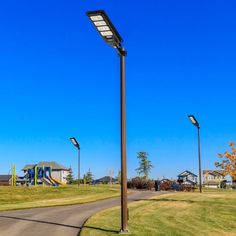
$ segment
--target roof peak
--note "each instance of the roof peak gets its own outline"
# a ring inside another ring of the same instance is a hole
[[[197,175],[196,175],[190,171],[188,170],[186,170],[182,172],[178,175],[178,177],[181,176],[186,172],[189,174],[193,175],[193,176],[197,177]]]

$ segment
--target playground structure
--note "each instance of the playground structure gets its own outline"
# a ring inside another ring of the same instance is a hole
[[[56,186],[65,185],[67,182],[67,177],[71,170],[55,162],[39,162],[38,164],[28,165],[27,165],[21,170],[25,173],[24,174],[23,176],[17,176],[16,171],[16,165],[14,164],[11,165],[11,169],[9,170],[8,174],[2,175],[0,175],[0,186],[13,186],[11,187],[20,186]]]
[[[12,187],[16,186],[17,177],[16,174],[16,165],[14,164],[12,164],[11,172],[12,172],[11,182],[11,186],[14,186]]]
[[[25,177],[26,179],[26,185],[29,186],[33,185],[35,186],[40,185],[45,186],[56,186],[65,185],[65,183],[63,183],[52,177],[52,167],[48,166],[45,166],[39,167],[36,165],[32,168],[27,170]]]

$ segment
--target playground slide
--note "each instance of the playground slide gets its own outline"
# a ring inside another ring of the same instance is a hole
[[[51,184],[51,182],[50,182],[46,179],[44,178],[39,179],[43,182],[41,183],[43,183],[48,186],[52,185]]]
[[[51,178],[56,184],[61,185],[65,185],[65,184],[59,181],[52,177]]]
[[[52,184],[50,185],[57,186],[57,184],[48,176],[45,178]]]

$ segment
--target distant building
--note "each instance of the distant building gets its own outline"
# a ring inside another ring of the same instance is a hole
[[[12,175],[0,175],[0,186],[11,186]]]
[[[227,174],[226,173],[224,170],[203,170],[203,175],[204,179],[203,184],[205,187],[212,188],[225,188],[227,184],[227,180],[226,178]]]
[[[196,175],[193,173],[187,170],[178,175],[178,180],[176,181],[180,184],[189,185],[193,186],[197,185],[197,175]]]
[[[93,181],[94,184],[110,184],[108,183],[114,184],[119,183],[118,180],[109,176],[105,176],[101,178]]]

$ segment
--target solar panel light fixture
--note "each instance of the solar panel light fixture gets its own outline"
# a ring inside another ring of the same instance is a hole
[[[121,126],[120,133],[121,141],[120,145],[121,149],[120,155],[121,153],[121,229],[120,233],[123,234],[129,233],[128,226],[128,218],[127,195],[127,169],[126,162],[127,164],[126,155],[126,101],[125,96],[126,92],[125,87],[126,89],[125,82],[125,58],[127,54],[126,50],[121,46],[123,41],[121,37],[106,14],[102,9],[97,11],[93,11],[87,12],[87,15],[94,25],[99,33],[103,38],[106,42],[108,44],[112,47],[116,49],[119,55],[120,59],[120,128]]]
[[[99,10],[95,11],[91,11],[87,12],[87,15],[90,19],[102,37],[108,44],[114,48],[116,48],[120,49],[121,47],[121,42],[123,42],[123,41],[120,35],[112,23],[107,15],[104,10]]]
[[[76,148],[80,149],[80,146],[76,139],[73,137],[70,138],[70,139],[73,144]]]
[[[198,128],[200,128],[200,126],[198,122],[194,116],[195,115],[189,115],[188,117],[192,123],[192,124]]]

